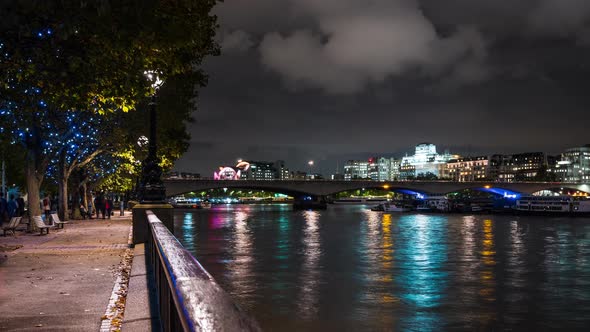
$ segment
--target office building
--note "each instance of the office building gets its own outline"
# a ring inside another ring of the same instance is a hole
[[[345,162],[344,171],[344,176],[345,180],[365,179],[369,178],[369,162],[365,161],[355,160],[349,160]]]
[[[460,182],[481,181],[488,179],[489,161],[489,156],[478,156],[476,157],[467,157],[451,160],[447,163],[442,175],[441,178],[442,179]]]
[[[441,176],[447,162],[452,159],[456,159],[460,156],[452,155],[447,152],[443,154],[438,154],[435,145],[430,143],[420,143],[415,148],[415,154],[411,156],[406,156],[402,158],[400,166],[400,179],[406,180],[424,177],[439,177]]]
[[[556,176],[556,180],[564,182],[583,183],[590,183],[590,144],[582,147],[571,148],[562,153],[560,159],[552,169],[553,172]]]

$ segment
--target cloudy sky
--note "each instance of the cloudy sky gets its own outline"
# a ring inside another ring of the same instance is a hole
[[[413,151],[413,146],[421,142],[434,142],[441,152],[445,150],[466,155],[536,151],[558,153],[566,148],[590,143],[590,77],[590,0],[227,0],[215,8],[220,24],[218,39],[222,48],[222,56],[208,59],[204,66],[210,77],[208,86],[201,91],[192,132],[191,148],[176,166],[177,170],[198,172],[207,177],[221,164],[233,165],[238,158],[271,161],[283,159],[292,170],[307,170],[307,160],[315,160],[315,170],[330,174],[347,159],[368,157],[373,155],[402,156]]]

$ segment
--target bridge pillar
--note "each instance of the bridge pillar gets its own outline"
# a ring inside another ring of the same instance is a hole
[[[327,209],[327,201],[326,196],[303,195],[294,197],[293,207],[295,210],[320,209]]]

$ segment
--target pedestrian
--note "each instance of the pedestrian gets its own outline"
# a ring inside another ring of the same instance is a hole
[[[81,203],[79,208],[81,217],[84,219],[85,219],[89,216],[88,213],[88,212],[83,203]]]
[[[46,194],[43,200],[42,201],[43,209],[45,216],[46,220],[44,221],[49,222],[49,220],[51,212],[51,199],[50,194]]]
[[[8,203],[7,204],[7,208],[8,216],[9,218],[16,217],[18,212],[18,204],[15,198],[14,194],[10,194]]]
[[[100,213],[102,210],[102,203],[103,197],[102,199],[102,194],[99,193],[95,198],[94,201],[94,207],[96,211],[96,219],[99,219],[100,215]],[[104,218],[104,215],[103,216]]]
[[[24,216],[25,206],[25,202],[23,197],[19,194],[17,194],[17,200],[16,198],[18,205],[18,212],[17,216],[23,217]]]
[[[8,212],[8,205],[6,199],[4,198],[4,194],[0,189],[0,225],[4,223],[9,221]]]
[[[101,195],[101,213],[103,217],[103,219],[106,219],[106,199],[104,195]]]
[[[125,202],[123,199],[120,199],[119,203],[120,207],[120,216],[124,216]]]
[[[89,219],[93,219],[93,217],[92,217],[94,212],[93,209],[93,204],[92,197],[88,202],[88,209],[87,211]]]
[[[108,219],[112,218],[111,217],[113,206],[113,202],[111,198],[109,197],[105,199],[105,209],[107,216]]]

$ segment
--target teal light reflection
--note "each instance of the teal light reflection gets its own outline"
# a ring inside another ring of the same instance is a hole
[[[194,223],[193,214],[191,213],[185,213],[182,224],[183,243],[185,247],[193,248],[194,246],[194,241],[195,237],[193,232],[194,230]]]
[[[301,275],[299,283],[299,294],[297,302],[298,310],[300,317],[307,320],[312,319],[317,316],[319,304],[319,290],[321,273],[319,267],[320,257],[322,253],[319,227],[320,211],[304,211],[303,215],[305,222],[303,231],[304,235],[302,239],[303,251],[302,249],[303,258]]]
[[[288,281],[288,277],[291,259],[291,246],[290,239],[291,223],[288,216],[290,211],[284,210],[279,210],[277,218],[278,229],[278,233],[276,237],[274,254],[272,255],[274,266],[270,266],[271,278],[271,287],[273,291],[272,297],[275,308],[278,312],[285,313],[290,311],[289,306],[293,304],[289,293],[293,288]]]
[[[400,299],[404,303],[411,314],[405,315],[402,321],[403,329],[413,329],[421,331],[438,331],[443,324],[441,315],[434,308],[440,306],[448,284],[448,273],[443,268],[447,260],[447,219],[443,216],[405,215],[400,218],[399,223],[400,227],[399,244],[395,256],[400,266],[400,274],[396,280],[401,289]]]

